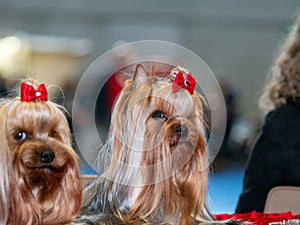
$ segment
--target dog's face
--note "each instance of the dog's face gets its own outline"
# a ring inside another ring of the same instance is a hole
[[[132,80],[128,80],[115,106],[112,117],[110,136],[113,152],[113,162],[110,169],[114,183],[126,185],[127,189],[123,187],[120,191],[128,194],[115,192],[116,198],[126,196],[118,208],[127,208],[125,217],[129,220],[136,218],[147,218],[148,222],[162,223],[167,221],[171,224],[185,224],[190,220],[192,215],[196,216],[205,203],[207,184],[207,163],[201,97],[198,93],[190,93],[184,89],[173,92],[171,79],[165,78],[150,76],[143,66],[138,65]],[[116,189],[112,188],[112,193]]]
[[[70,145],[70,136],[67,122],[62,112],[58,109],[45,102],[24,102],[17,105],[8,111],[7,124],[7,134],[8,144],[12,153],[13,162],[15,166],[20,164],[22,167],[22,174],[32,189],[44,187],[53,177],[53,176],[60,180],[68,171],[68,166],[73,165],[77,163],[77,157]]]
[[[11,201],[12,215],[11,219],[14,224],[64,224],[72,221],[76,216],[80,209],[81,197],[81,187],[79,175],[78,157],[71,146],[70,132],[68,124],[63,112],[54,103],[37,101],[27,102],[22,102],[17,99],[2,105],[1,108],[1,116],[3,120],[1,129],[5,130],[2,134],[10,153],[12,162],[11,183]]]

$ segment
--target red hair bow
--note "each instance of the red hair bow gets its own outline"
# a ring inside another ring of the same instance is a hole
[[[48,99],[48,95],[47,90],[45,84],[40,84],[36,90],[32,85],[25,82],[22,82],[21,85],[21,101],[25,101],[28,102],[36,100],[45,101],[49,100]]]
[[[192,73],[189,73],[185,79],[181,71],[178,71],[175,79],[172,84],[172,90],[173,92],[177,92],[182,88],[186,89],[191,94],[193,94],[196,84],[196,82],[194,78],[192,77]]]

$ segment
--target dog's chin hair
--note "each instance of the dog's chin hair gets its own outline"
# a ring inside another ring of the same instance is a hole
[[[16,214],[12,219],[15,224],[50,224],[65,224],[74,220],[80,207],[81,191],[78,168],[78,160],[72,149],[60,143],[57,143],[58,149],[53,148],[52,150],[56,153],[56,157],[66,157],[65,169],[57,175],[55,171],[44,171],[47,170],[38,168],[29,170],[34,176],[38,176],[39,181],[36,186],[31,187],[31,182],[27,179],[34,179],[34,177],[28,177],[28,169],[24,168],[18,160],[14,166],[14,175],[18,185],[13,188],[14,192],[12,207]]]
[[[137,66],[133,79],[127,81],[114,107],[108,140],[104,148],[99,154],[98,163],[105,162],[111,162],[108,166],[104,165],[104,173],[93,182],[87,186],[83,193],[82,211],[76,223],[96,225],[108,225],[112,224],[119,225],[131,224],[136,225],[156,225],[160,224],[171,225],[222,224],[240,224],[235,221],[215,221],[208,211],[206,205],[208,178],[208,165],[201,96],[196,92],[192,95],[183,89],[173,94],[172,89],[172,83],[165,79],[153,79],[141,66]]]
[[[15,98],[0,103],[0,140],[1,138],[0,157],[4,153],[6,161],[0,159],[1,167],[5,165],[5,174],[1,174],[1,185],[7,187],[8,185],[2,183],[3,177],[9,180],[9,187],[5,197],[0,192],[0,207],[4,206],[7,212],[5,216],[5,209],[2,217],[8,216],[5,222],[1,223],[2,215],[0,215],[0,224],[19,225],[42,225],[65,224],[74,221],[80,210],[82,192],[79,171],[79,158],[72,148],[70,132],[67,120],[64,114],[58,105],[49,101],[45,102],[21,102],[19,98]],[[48,164],[53,164],[53,169],[40,168],[38,166],[30,168],[26,166],[37,161],[38,153],[43,150],[50,150],[55,152],[55,158]],[[30,133],[31,137],[23,141],[17,141],[15,138],[15,131],[20,131]],[[48,137],[52,130],[57,131],[57,137]],[[29,145],[28,149],[23,148],[28,143],[34,143]],[[2,204],[6,201],[7,205]]]

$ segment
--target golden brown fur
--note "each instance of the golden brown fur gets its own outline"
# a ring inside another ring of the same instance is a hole
[[[271,75],[270,80],[267,81],[264,91],[260,99],[260,106],[266,113],[279,107],[285,104],[289,98],[293,98],[300,97],[300,15],[298,17],[292,31],[291,31],[279,50],[279,54],[276,59],[271,71]]]
[[[109,165],[98,179],[84,190],[83,207],[81,216],[77,219],[76,223],[100,225],[119,224],[161,224],[184,225],[205,223],[216,224],[206,209],[206,199],[208,179],[208,172],[207,153],[203,121],[201,96],[196,92],[192,95],[187,91],[183,89],[175,93],[172,92],[172,84],[170,79],[149,75],[142,65],[138,65],[132,79],[127,81],[115,105],[112,116],[108,142],[100,152],[99,164],[104,163],[110,157]]]
[[[81,200],[81,187],[79,175],[78,157],[72,148],[71,143],[69,127],[64,114],[57,105],[49,101],[39,101],[23,102],[18,98],[3,101],[0,106],[0,131],[1,147],[0,151],[8,160],[5,162],[1,162],[1,166],[5,168],[5,177],[9,179],[10,185],[6,196],[0,196],[2,202],[7,201],[6,209],[10,211],[9,218],[5,224],[19,225],[64,224],[71,222],[76,216],[80,208]],[[19,137],[26,137],[23,140]],[[29,80],[35,84],[35,81]]]

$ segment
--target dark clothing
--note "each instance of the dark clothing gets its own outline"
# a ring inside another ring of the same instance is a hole
[[[263,212],[266,199],[268,193],[273,187],[285,185],[290,186],[300,186],[300,106],[293,101],[288,101],[288,103],[269,113],[266,117],[263,125],[250,153],[246,166],[244,177],[243,190],[240,196],[236,211],[238,213],[250,212],[254,210],[258,212]]]

